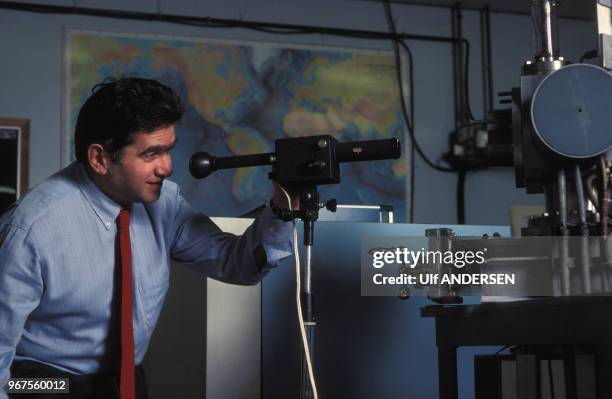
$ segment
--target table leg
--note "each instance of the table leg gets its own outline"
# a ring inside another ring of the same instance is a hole
[[[446,346],[438,346],[438,363],[439,385],[439,399],[458,399],[458,388],[457,365],[457,358],[456,347]]]
[[[608,398],[612,397],[612,380],[610,377],[612,374],[612,343],[608,342],[604,342],[597,346],[597,361],[599,393],[598,397],[603,398]]]

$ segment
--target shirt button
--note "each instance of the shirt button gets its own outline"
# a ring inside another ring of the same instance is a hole
[[[105,225],[107,228],[110,228],[111,224],[110,222],[106,222]]]

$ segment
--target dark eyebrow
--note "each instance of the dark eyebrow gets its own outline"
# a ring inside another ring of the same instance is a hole
[[[179,140],[175,140],[170,146],[166,146],[156,145],[145,148],[139,155],[143,155],[150,152],[158,153],[162,153],[167,152],[171,150],[175,147]]]

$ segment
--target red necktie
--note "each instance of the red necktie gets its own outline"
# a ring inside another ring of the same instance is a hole
[[[120,379],[120,391],[121,399],[135,399],[135,357],[132,314],[132,268],[131,245],[129,228],[130,212],[126,209],[121,209],[119,216],[119,234],[121,266],[121,352]]]

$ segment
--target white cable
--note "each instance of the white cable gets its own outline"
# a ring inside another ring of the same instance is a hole
[[[301,284],[300,261],[299,252],[297,244],[298,240],[297,235],[297,230],[295,220],[292,220],[292,236],[295,262],[296,278],[296,295],[297,311],[305,358],[307,363],[308,373],[314,397],[314,399],[318,399],[318,395],[313,370],[311,358],[306,335],[302,311],[301,298]],[[287,198],[289,210],[292,211],[292,203],[290,195],[287,192],[282,186],[278,185],[278,186]]]

